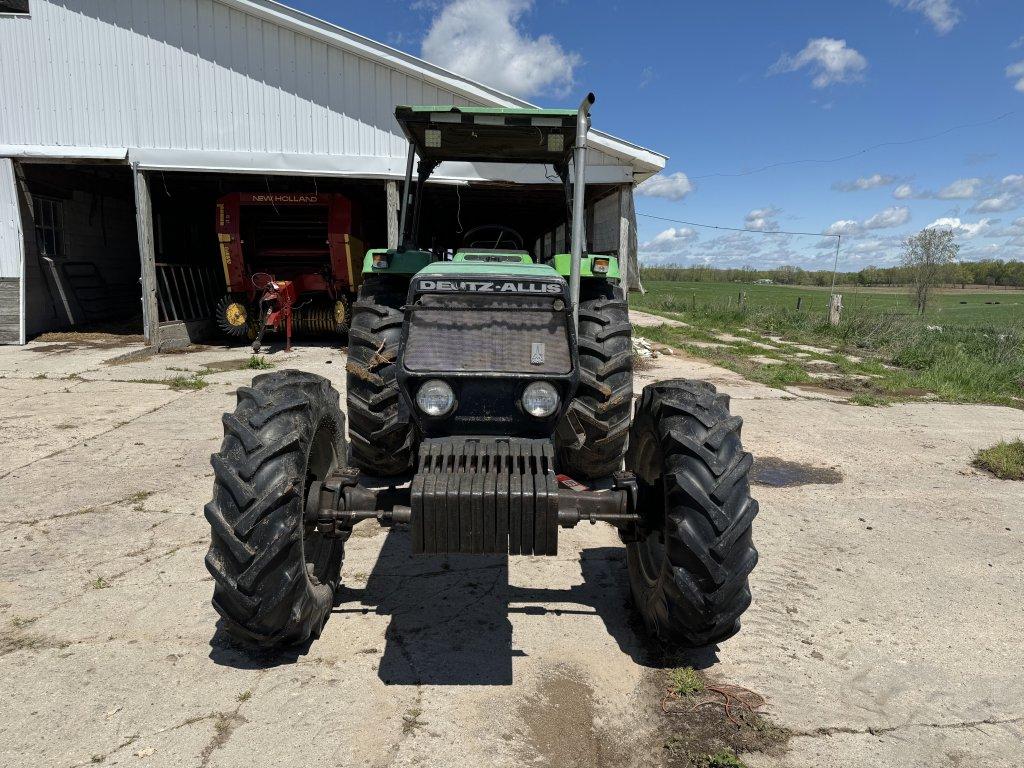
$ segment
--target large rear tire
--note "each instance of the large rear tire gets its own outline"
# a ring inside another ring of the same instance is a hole
[[[624,289],[605,281],[589,280],[581,284],[578,339],[580,371],[579,387],[565,417],[572,425],[570,432],[581,431],[584,439],[581,445],[568,445],[559,440],[559,466],[561,471],[578,478],[596,478],[605,477],[620,469],[627,445],[632,404],[632,362],[631,329]]]
[[[750,494],[748,474],[753,458],[741,448],[741,417],[730,415],[728,395],[718,394],[713,386],[702,381],[673,380],[645,386],[633,423],[626,465],[638,478],[644,525],[637,540],[627,546],[627,560],[632,596],[650,632],[662,639],[691,647],[701,647],[726,640],[740,630],[740,617],[752,601],[747,578],[759,558],[751,539],[751,523],[759,508]]]
[[[397,359],[403,319],[402,307],[406,299],[406,287],[387,278],[370,278],[363,283],[353,307],[352,323],[349,332],[349,351],[347,367],[347,407],[353,463],[370,474],[385,476],[402,474],[411,468],[416,442],[415,427],[402,407],[397,380]]]
[[[339,395],[325,378],[293,369],[256,376],[251,386],[238,389],[236,411],[223,416],[224,438],[220,452],[210,457],[215,474],[213,499],[204,509],[213,533],[206,564],[215,581],[213,603],[229,635],[256,647],[274,647],[298,644],[318,635],[329,615],[339,583],[344,541],[325,538],[316,531],[314,521],[304,520],[304,500],[309,483],[322,478],[345,462],[345,421],[339,407]]]

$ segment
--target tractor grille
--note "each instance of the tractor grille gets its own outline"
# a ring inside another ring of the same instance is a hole
[[[411,372],[449,371],[463,373],[530,373],[556,375],[569,374],[573,367],[567,331],[565,310],[554,310],[554,299],[543,297],[447,296],[425,295],[412,307],[403,362]]]

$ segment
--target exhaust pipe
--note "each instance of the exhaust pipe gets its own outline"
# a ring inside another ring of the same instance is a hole
[[[585,234],[585,176],[587,135],[590,123],[590,109],[595,101],[595,96],[591,91],[581,102],[577,115],[577,129],[573,160],[574,166],[573,203],[571,242],[571,265],[569,286],[570,298],[573,308],[573,318],[574,326],[578,330],[580,273]]]

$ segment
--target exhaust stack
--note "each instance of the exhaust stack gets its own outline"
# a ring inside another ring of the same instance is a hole
[[[591,91],[582,101],[578,108],[576,142],[573,159],[574,170],[571,245],[571,265],[569,287],[570,298],[573,308],[573,325],[578,328],[580,273],[585,234],[585,181],[587,134],[590,126],[590,109],[595,101],[595,96]]]

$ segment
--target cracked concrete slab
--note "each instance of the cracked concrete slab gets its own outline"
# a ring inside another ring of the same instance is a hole
[[[664,758],[653,679],[661,662],[640,634],[628,605],[622,546],[611,528],[587,525],[562,534],[557,558],[410,558],[407,532],[363,525],[348,542],[342,594],[320,640],[292,654],[250,655],[225,640],[209,602],[213,585],[202,563],[209,531],[201,510],[213,485],[208,459],[221,440],[220,415],[255,372],[235,369],[206,374],[207,388],[177,393],[160,384],[130,383],[245,357],[245,351],[223,348],[103,366],[116,349],[38,353],[29,349],[0,348],[0,389],[6,450],[0,458],[0,680],[0,764],[65,767],[95,764],[165,766],[331,765],[660,765]],[[762,560],[751,578],[754,601],[738,637],[697,657],[709,673],[762,694],[770,718],[794,732],[787,753],[743,755],[748,765],[775,768],[978,765],[1020,768],[1024,685],[1017,673],[1024,615],[1019,597],[1024,561],[1021,488],[969,468],[972,451],[1024,429],[1024,411],[920,402],[870,410],[775,390],[684,355],[671,355],[638,373],[636,386],[674,376],[705,377],[733,396],[733,410],[745,418],[744,446],[758,455],[842,470],[841,484],[754,489],[762,508],[754,530]],[[329,375],[343,391],[344,353],[328,347],[308,347],[267,360]]]

